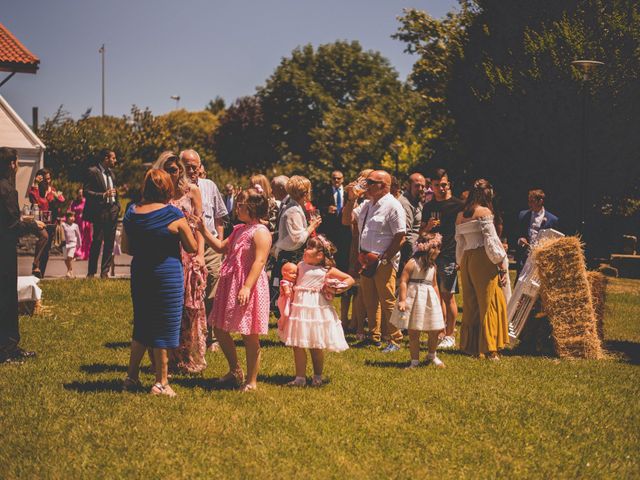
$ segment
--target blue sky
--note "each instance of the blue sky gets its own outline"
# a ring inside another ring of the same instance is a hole
[[[30,124],[32,106],[39,106],[41,121],[54,113],[60,104],[76,118],[91,106],[93,116],[101,113],[101,77],[99,47],[106,43],[106,114],[117,115],[127,114],[132,104],[149,108],[156,114],[165,113],[176,107],[171,95],[181,95],[180,107],[198,111],[218,94],[229,103],[240,96],[253,94],[286,55],[298,46],[309,43],[317,45],[338,40],[357,40],[367,49],[380,51],[405,79],[415,59],[403,52],[403,43],[390,38],[398,26],[397,18],[406,7],[419,8],[438,18],[457,6],[456,0],[316,0],[184,0],[180,2],[163,0],[11,0],[3,6],[0,21],[42,60],[37,75],[16,74],[0,91],[18,113]]]

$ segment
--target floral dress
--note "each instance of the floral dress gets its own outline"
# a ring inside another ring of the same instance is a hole
[[[207,330],[204,296],[206,287],[207,271],[205,266],[199,266],[196,262],[197,253],[190,254],[181,248],[181,256],[184,274],[184,307],[181,325],[179,346],[170,353],[170,368],[188,373],[200,373],[208,366],[205,358]],[[189,196],[186,192],[183,196],[176,200],[171,200],[170,203],[180,209],[184,214],[195,237],[196,235],[196,225],[193,206]]]

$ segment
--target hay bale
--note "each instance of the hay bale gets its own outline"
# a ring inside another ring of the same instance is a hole
[[[607,277],[600,272],[596,271],[589,271],[587,274],[587,278],[589,282],[593,306],[596,318],[596,328],[598,336],[601,342],[604,342],[604,317],[605,313],[606,291],[608,281]]]
[[[598,359],[603,358],[602,344],[597,332],[597,325],[581,242],[577,237],[565,237],[542,242],[534,249],[533,253],[541,282],[540,292],[544,311],[547,315],[553,330],[552,334],[556,352],[561,357]]]

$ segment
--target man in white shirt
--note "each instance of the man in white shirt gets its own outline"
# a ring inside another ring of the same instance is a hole
[[[396,278],[400,255],[400,249],[406,237],[406,221],[404,209],[398,200],[390,194],[391,178],[390,174],[381,170],[372,172],[366,179],[368,199],[353,210],[353,215],[358,227],[361,254],[375,254],[367,257],[377,257],[373,264],[378,263],[372,276],[362,274],[360,279],[369,325],[371,340],[375,346],[381,346],[382,337],[389,337],[389,343],[383,352],[391,352],[399,350],[403,333],[389,322],[395,303]],[[345,209],[353,209],[354,200],[350,199],[345,205]],[[376,316],[380,305],[381,317]]]
[[[228,214],[224,201],[217,186],[212,180],[199,178],[199,172],[201,165],[201,160],[199,155],[195,150],[189,149],[181,152],[180,157],[190,182],[196,184],[199,188],[201,193],[204,222],[208,230],[214,235],[222,239],[224,235],[224,221]],[[222,255],[215,252],[210,246],[206,245],[204,254],[206,267],[208,271],[205,298],[205,304],[207,317],[211,311],[221,264]]]

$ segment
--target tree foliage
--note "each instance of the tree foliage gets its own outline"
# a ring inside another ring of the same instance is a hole
[[[561,216],[564,230],[571,233],[576,227],[577,202],[580,197],[578,174],[585,146],[587,181],[585,190],[593,224],[601,221],[593,214],[606,204],[611,212],[627,197],[638,197],[640,137],[629,135],[629,126],[640,122],[640,91],[637,87],[640,74],[640,5],[632,0],[578,0],[573,2],[476,0],[462,2],[460,12],[437,22],[416,11],[405,14],[398,38],[409,43],[407,49],[421,55],[412,73],[412,83],[432,107],[435,102],[443,104],[452,129],[443,131],[437,143],[439,155],[457,172],[469,178],[483,176],[491,179],[503,197],[509,219],[518,208],[526,206],[526,189],[540,186],[547,191],[549,208]],[[587,58],[606,62],[586,83],[570,61]],[[453,40],[454,47],[438,58],[437,49],[440,41],[449,46]],[[582,106],[586,97],[586,133],[582,132]],[[458,31],[458,35],[448,35],[449,26]]]

